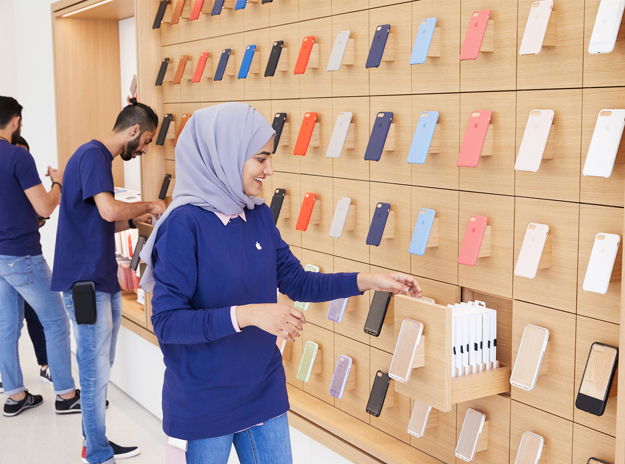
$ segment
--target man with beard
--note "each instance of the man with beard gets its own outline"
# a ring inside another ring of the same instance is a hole
[[[118,156],[127,161],[146,153],[158,125],[158,117],[150,107],[140,103],[134,103],[124,108],[119,115],[112,131],[100,140],[93,140],[81,146],[68,161],[63,178],[63,191],[59,216],[52,283],[52,290],[63,292],[65,308],[73,325],[77,346],[76,358],[78,363],[81,388],[83,438],[82,462],[112,464],[116,459],[139,455],[138,447],[122,447],[108,440],[105,433],[105,415],[106,389],[114,359],[117,336],[121,322],[122,304],[121,290],[117,276],[118,266],[115,255],[115,233],[135,227],[135,221],[149,221],[151,216],[165,212],[165,205],[163,201],[131,203],[115,201],[112,168],[113,159]],[[89,292],[80,294],[75,290],[86,287]]]

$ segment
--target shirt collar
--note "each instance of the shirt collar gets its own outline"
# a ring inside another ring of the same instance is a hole
[[[246,218],[245,213],[243,210],[240,214],[230,215],[226,215],[219,212],[214,212],[225,226],[227,225],[230,220],[235,218],[237,217],[241,217],[246,223]]]

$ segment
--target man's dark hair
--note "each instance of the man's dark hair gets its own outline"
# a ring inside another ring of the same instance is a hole
[[[15,116],[21,117],[23,107],[12,97],[0,96],[0,129],[5,128],[11,121]]]
[[[141,134],[142,134],[146,131],[154,131],[158,126],[158,117],[154,110],[147,105],[136,102],[125,107],[118,116],[113,130],[116,132],[120,132],[133,126],[139,123]]]
[[[21,136],[19,136],[12,141],[13,143],[13,145],[18,145],[25,146],[28,151],[30,151],[29,145],[25,139]]]

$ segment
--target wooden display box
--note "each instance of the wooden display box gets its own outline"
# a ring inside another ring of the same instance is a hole
[[[334,323],[334,331],[336,335],[340,334],[351,339],[368,345],[370,336],[364,332],[364,328],[367,317],[369,313],[370,301],[372,297],[373,291],[367,291],[362,295],[354,296],[349,298],[341,323]],[[333,272],[337,273],[342,272],[359,272],[368,273],[370,265],[341,258],[334,256],[334,263]],[[323,314],[327,317],[327,311]]]
[[[275,100],[271,102],[272,115],[279,113],[286,113],[287,115],[276,152],[272,156],[272,163],[273,167],[276,172],[282,172],[301,173],[301,161],[303,157],[299,156],[294,156],[293,152],[304,114],[300,109],[300,100]],[[273,115],[271,120],[273,122]]]
[[[272,47],[275,41],[282,40],[284,43],[277,69],[273,77],[267,77],[271,82],[271,100],[281,99],[300,98],[299,87],[299,75],[294,75],[293,71],[298,55],[301,42],[297,23],[280,26],[270,28],[270,47]],[[288,11],[288,3],[294,3],[297,9],[297,0],[286,0],[277,5],[270,5],[270,20],[273,26],[273,13],[278,10],[282,12]],[[263,76],[267,65],[267,61],[261,64],[261,72]],[[266,54],[267,60],[269,59],[269,54]]]
[[[316,357],[314,367],[308,382],[303,382],[303,390],[308,393],[329,404],[334,405],[335,398],[328,393],[331,382],[333,377],[335,365],[334,360],[334,335],[332,331],[324,329],[313,324],[307,323],[302,334],[302,342],[304,347],[308,341],[312,341],[318,344],[319,350]]]
[[[193,76],[196,70],[200,54],[207,50],[204,50],[202,41],[197,41],[193,42],[180,44],[180,55],[188,55],[187,61],[181,81],[179,85],[180,89],[180,102],[189,103],[196,103],[201,101],[201,91],[200,86],[192,82]]]
[[[245,47],[252,45],[256,45],[255,51],[250,68],[246,79],[240,79],[243,81],[245,98],[247,100],[259,100],[264,99],[270,94],[271,86],[271,79],[264,77],[264,73],[272,46],[269,38],[270,34],[270,29],[260,29],[243,33],[243,42]],[[272,122],[273,116],[267,119]],[[249,4],[248,8],[253,5],[258,4]],[[237,69],[237,77],[239,71]]]
[[[316,303],[310,302],[308,308],[305,313],[307,325],[310,323],[330,331],[334,330],[334,322],[326,318],[330,303],[330,301]],[[304,268],[307,264],[312,264],[319,267],[319,273],[333,273],[333,264],[334,260],[332,255],[313,251],[302,247],[301,263]],[[328,389],[330,384],[328,382]]]
[[[244,55],[246,45],[243,40],[243,33],[239,33],[220,37],[220,49],[223,50],[227,48],[231,48],[231,54],[228,61],[224,75],[221,81],[213,82],[213,90],[219,92],[220,100],[225,102],[230,101],[241,101],[245,99],[245,87],[243,79],[238,79],[237,77],[241,62]],[[215,56],[216,63],[220,62],[217,53]],[[237,11],[237,15],[240,15],[240,11]],[[223,25],[223,19],[219,19],[221,20]]]
[[[368,182],[342,179],[333,183],[333,188],[332,215],[334,215],[339,197],[347,197],[351,199],[350,211],[340,238],[333,238],[333,252],[335,256],[362,262],[369,264],[369,247],[366,243],[366,240],[371,220],[369,197],[370,184]]]
[[[299,16],[299,0],[284,0],[279,3],[271,3],[268,5],[262,5],[265,7],[269,7],[270,15],[270,26],[272,27],[289,23],[297,23]]]
[[[304,36],[315,36],[314,48],[311,53],[305,73],[299,76],[300,86],[300,98],[309,98],[332,97],[332,87],[333,73],[327,71],[327,66],[334,43],[335,37],[332,36],[332,17],[327,17],[299,23],[299,44],[294,52],[298,55]],[[305,3],[311,9],[316,11],[323,10],[324,5],[330,6],[330,0],[325,0],[318,2],[306,2],[302,3],[300,10],[304,9]],[[331,107],[331,101],[329,105]]]
[[[162,49],[162,59],[169,58],[167,69],[162,85],[162,93],[163,103],[177,103],[181,101],[180,92],[180,86],[173,84],[174,75],[180,59],[180,46],[176,44],[174,45],[164,46]],[[158,73],[160,66],[160,60],[158,66],[155,66],[155,72]],[[152,85],[156,80],[156,74],[155,75],[155,79]]]
[[[339,71],[331,72],[333,96],[369,96],[369,81],[370,71],[363,66],[367,59],[371,42],[369,22],[369,11],[366,10],[332,17],[332,48],[338,32],[345,30],[350,30],[350,40],[353,40],[353,53],[349,52],[349,46],[345,53],[343,61]],[[359,114],[363,122],[368,120],[364,114]],[[353,61],[347,58],[353,55]],[[353,63],[348,64],[349,60]],[[348,0],[353,3],[353,0]]]
[[[332,125],[330,130],[333,131],[339,112],[352,112],[353,136],[353,148],[350,142],[350,133],[347,137],[342,151],[340,157],[332,160],[333,167],[332,176],[347,179],[355,179],[368,181],[370,174],[370,163],[363,160],[370,134],[369,101],[369,97],[358,97],[354,98],[332,98]]]
[[[174,141],[183,112],[179,103],[173,104],[163,104],[164,114],[171,113],[172,117],[163,147],[164,155],[164,159],[174,161],[175,159],[175,152]],[[156,196],[157,197],[160,192],[160,186],[162,185],[163,173],[158,180],[159,186]]]
[[[300,108],[302,112],[302,120],[307,112],[317,112],[317,122],[314,130],[305,156],[301,156],[301,170],[302,174],[308,174],[320,176],[332,177],[333,165],[333,159],[326,156],[327,149],[334,126],[333,101],[328,98],[320,99],[300,100]],[[300,119],[296,128],[295,140],[297,140],[297,133],[299,133],[302,122]]]
[[[228,3],[228,0],[226,0],[219,16],[220,30],[220,35],[225,36],[243,32],[244,15],[243,11],[237,10],[234,9],[234,0],[231,7]]]
[[[219,26],[220,20],[220,15],[211,16],[211,13],[213,2],[205,0],[202,8],[200,17],[196,21],[199,25],[200,28],[199,33],[199,39],[205,39],[214,37],[218,37],[221,35]]]
[[[248,1],[245,8],[243,11],[243,31],[250,31],[258,29],[263,29],[267,31],[270,25],[270,5],[264,4],[259,0],[258,1],[252,2]]]
[[[368,344],[359,342],[347,337],[335,333],[334,338],[334,360],[333,369],[335,369],[339,358],[342,355],[350,357],[353,363],[350,372],[345,390],[341,399],[335,399],[334,401],[337,408],[355,417],[364,422],[368,423],[370,417],[363,406],[367,404],[369,398],[371,387],[370,383],[372,379],[370,375],[369,364],[369,348]],[[330,384],[328,384],[328,391]]]
[[[200,41],[202,50],[209,53],[200,83],[194,84],[200,88],[200,95],[201,101],[212,101],[214,102],[221,101],[222,96],[219,87],[220,82],[214,82],[214,75],[216,71],[222,51],[220,47],[220,37],[215,37],[213,38],[205,39]],[[201,17],[206,15],[202,14]]]
[[[302,248],[330,254],[330,256],[333,252],[333,238],[329,236],[329,231],[334,213],[335,205],[333,201],[333,178],[307,175],[302,175],[300,179],[301,185],[300,199],[298,208],[302,208],[301,207],[304,196],[307,192],[316,194],[316,199],[311,218],[307,230],[302,232]],[[299,209],[295,215],[299,215]]]
[[[302,243],[302,232],[295,229],[301,205],[300,175],[298,174],[275,172],[272,181],[273,189],[282,188],[286,189],[286,194],[278,221],[276,225],[280,231],[282,237],[285,242],[291,246],[301,247]]]
[[[572,464],[587,464],[589,456],[609,462],[616,462],[615,453],[616,442],[615,438],[610,436],[593,430],[578,424],[573,424],[573,451]]]
[[[177,26],[179,29],[179,39],[180,43],[196,41],[200,39],[200,30],[208,25],[198,20],[189,21],[194,4],[194,1],[186,1],[181,14],[180,20]]]
[[[431,411],[425,434],[419,439],[411,435],[411,446],[416,448],[444,462],[452,463],[455,462],[455,449],[457,442],[456,422],[457,420],[457,406],[454,404],[449,412],[442,412],[433,408]],[[414,407],[415,400],[411,400],[411,412]]]

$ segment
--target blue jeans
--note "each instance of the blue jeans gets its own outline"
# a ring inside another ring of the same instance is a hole
[[[287,413],[265,422],[261,425],[236,433],[212,438],[189,441],[186,456],[187,464],[227,464],[233,443],[241,464],[292,464],[292,457]]]
[[[54,383],[55,394],[65,394],[74,390],[75,386],[71,373],[70,331],[68,318],[63,309],[63,303],[59,293],[50,291],[51,275],[50,269],[42,255],[20,257],[0,255],[0,369],[5,395],[13,395],[25,390],[19,358],[18,344],[24,318],[24,300],[26,300],[34,310],[44,328],[50,370]]]
[[[97,320],[95,324],[76,324],[73,291],[62,292],[67,313],[73,325],[77,348],[76,357],[79,368],[81,391],[82,431],[86,442],[87,453],[86,458],[89,463],[114,463],[113,450],[109,444],[106,436],[105,417],[106,389],[110,375],[110,370],[114,362],[116,342],[121,322],[122,312],[122,301],[121,292],[113,294],[96,291]]]

